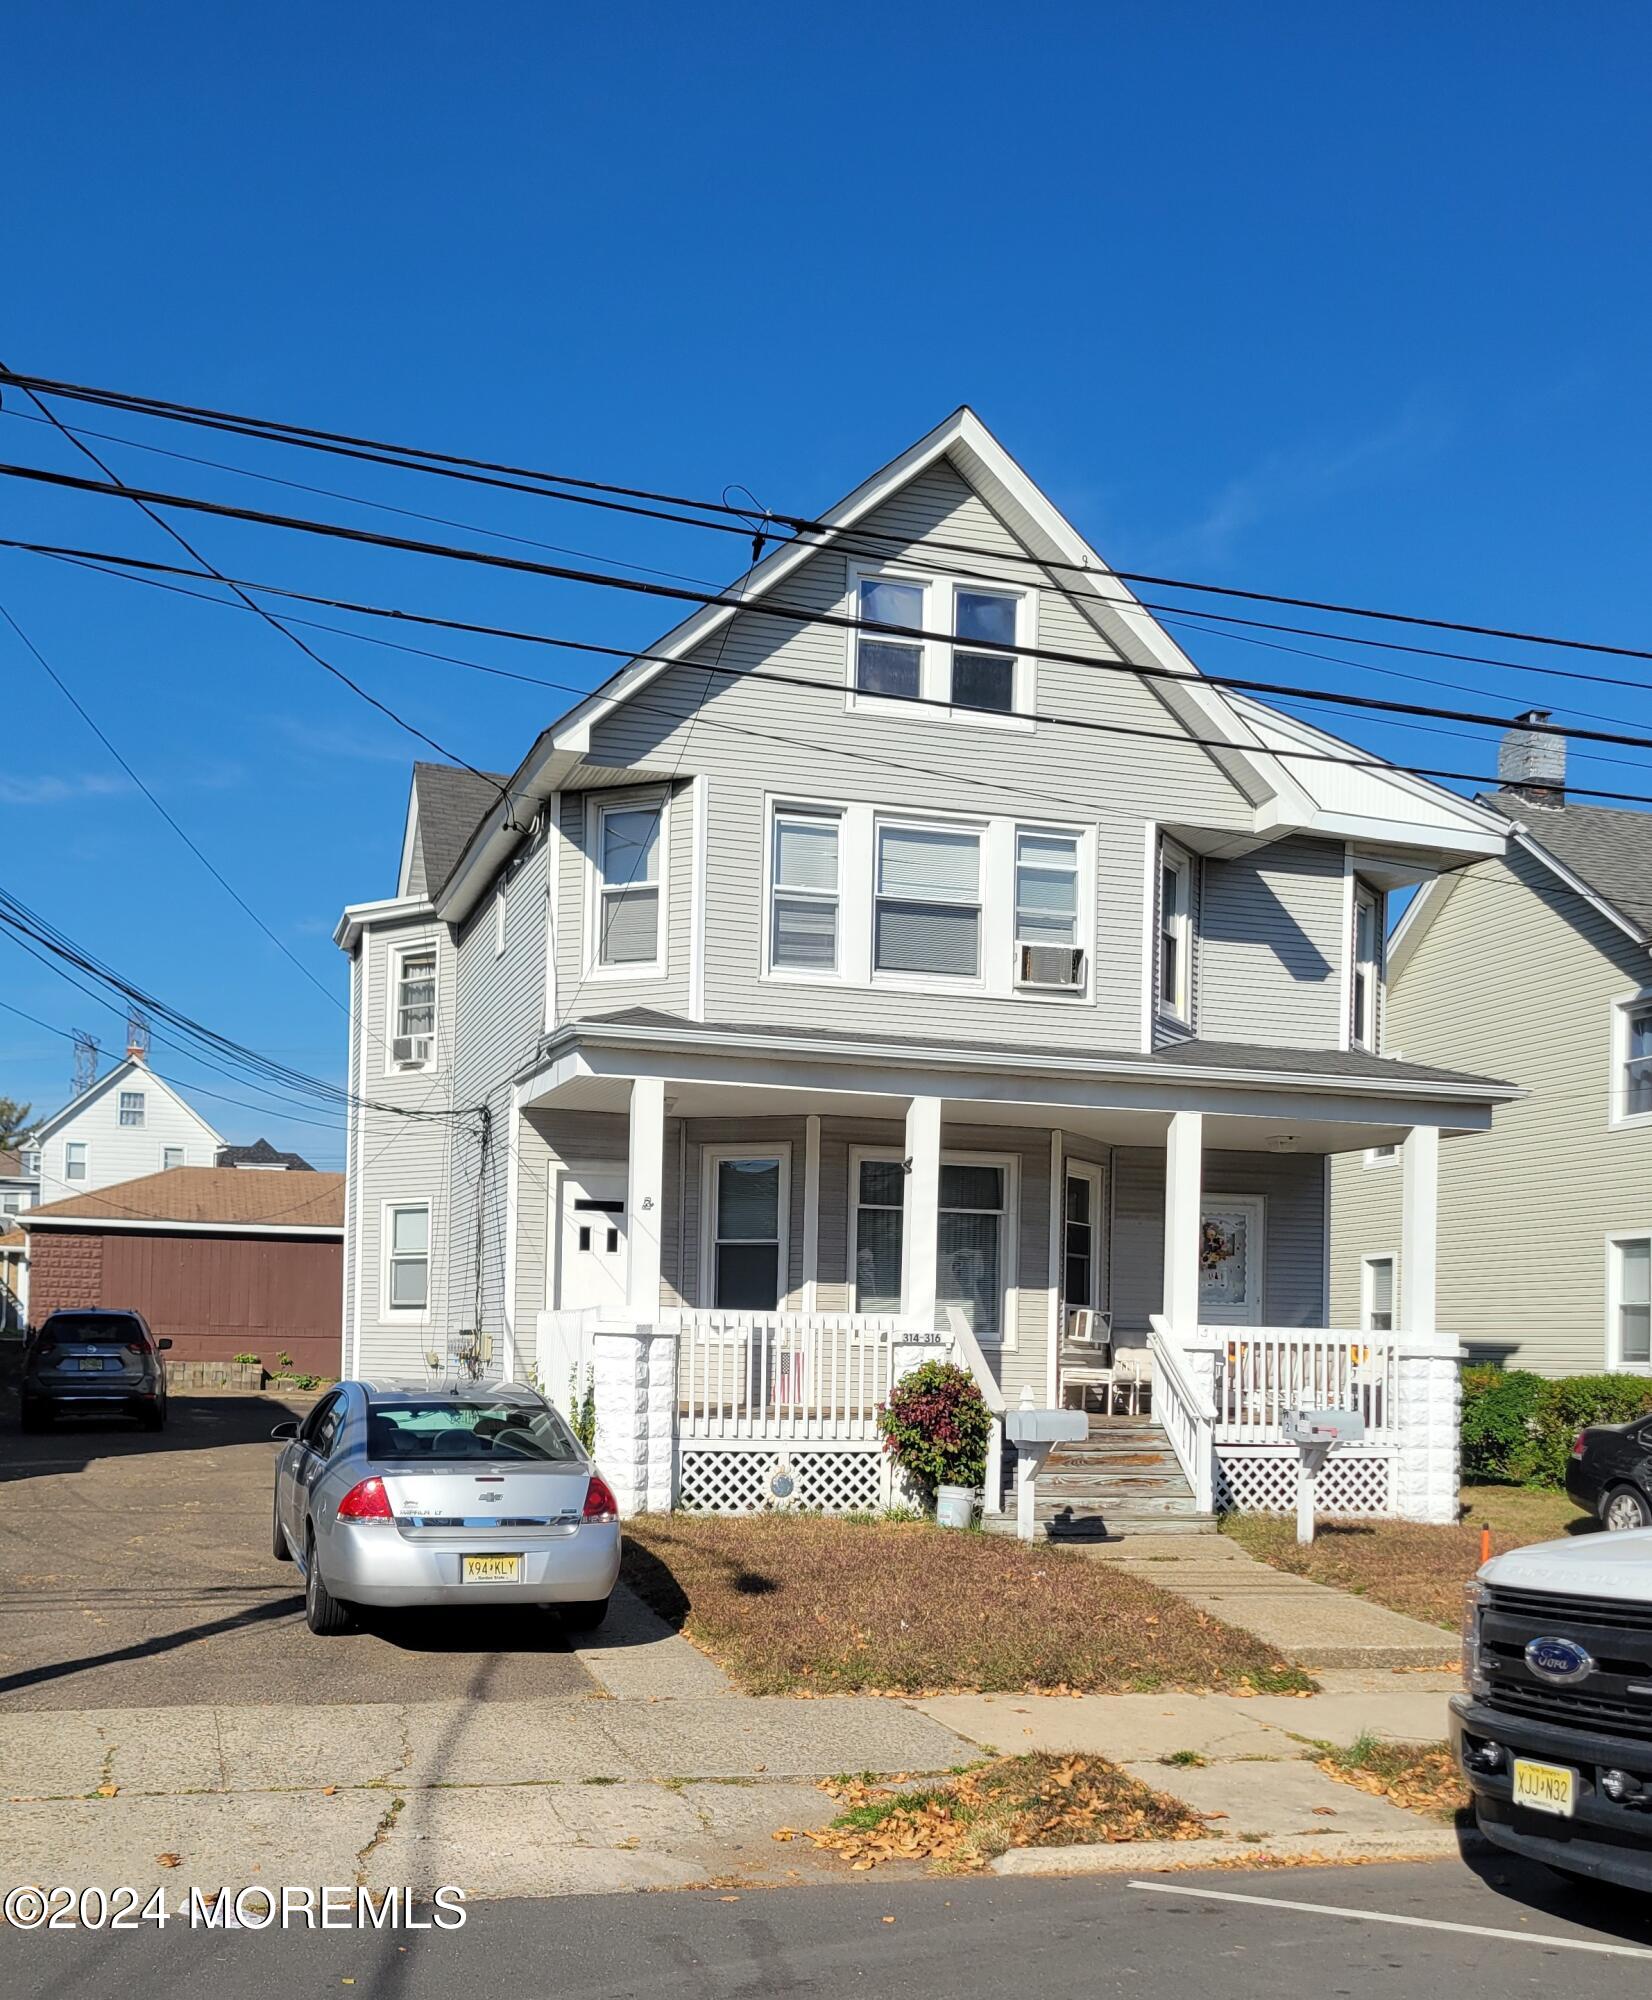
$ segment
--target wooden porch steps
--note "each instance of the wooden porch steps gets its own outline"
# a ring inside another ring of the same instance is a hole
[[[1056,1448],[1038,1475],[1035,1490],[1035,1517],[1040,1534],[1052,1542],[1088,1542],[1136,1535],[1209,1534],[1216,1532],[1215,1515],[1199,1513],[1194,1495],[1165,1434],[1151,1419],[1092,1416],[1086,1440]]]

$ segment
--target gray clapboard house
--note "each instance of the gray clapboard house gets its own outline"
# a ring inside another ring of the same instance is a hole
[[[1438,1258],[1440,1311],[1474,1356],[1553,1374],[1652,1370],[1652,813],[1569,802],[1563,739],[1522,730],[1501,746],[1500,790],[1482,801],[1510,824],[1507,853],[1441,879],[1413,899],[1389,944],[1388,1043],[1409,1058],[1493,1070],[1523,1085],[1525,1097],[1498,1115],[1494,1128],[1452,1146],[1442,1170]],[[1398,1177],[1392,1155],[1382,1150],[1339,1156],[1333,1175],[1333,1310],[1342,1322],[1382,1329],[1403,1276]]]
[[[417,1377],[461,1352],[562,1395],[571,1370],[596,1367],[604,1464],[628,1504],[758,1505],[780,1465],[802,1497],[830,1507],[875,1502],[882,1487],[874,1413],[893,1375],[938,1340],[973,1368],[992,1404],[1078,1402],[1153,1430],[1181,1488],[1107,1494],[1107,1518],[1289,1501],[1294,1467],[1278,1419],[1290,1401],[1352,1400],[1369,1424],[1336,1473],[1339,1505],[1439,1517],[1455,1500],[1455,1341],[1436,1326],[1431,1246],[1441,1136],[1485,1130],[1508,1089],[1472,1069],[1394,1058],[1383,1050],[1383,907],[1388,892],[1502,855],[1507,819],[1392,768],[1351,767],[1346,744],[1209,682],[969,410],[960,410],[754,569],[737,608],[704,607],[544,731],[508,777],[416,766],[395,894],[346,909],[336,937],[351,959],[351,1118],[343,1369]],[[1402,1149],[1408,1263],[1390,1339],[1332,1327],[1328,1278],[1328,1163],[1385,1144]]]

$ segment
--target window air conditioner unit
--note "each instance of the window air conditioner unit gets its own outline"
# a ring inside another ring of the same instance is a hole
[[[1081,949],[1055,945],[1021,944],[1019,948],[1019,983],[1028,986],[1075,990],[1083,985],[1086,953]]]
[[[392,1038],[392,1059],[399,1067],[421,1067],[428,1064],[431,1056],[432,1038],[428,1036],[404,1036]]]

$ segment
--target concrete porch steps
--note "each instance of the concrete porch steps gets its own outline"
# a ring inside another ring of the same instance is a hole
[[[1055,1449],[1038,1475],[1035,1487],[1035,1518],[1040,1535],[1052,1542],[1092,1542],[1147,1535],[1208,1535],[1217,1532],[1214,1514],[1202,1514],[1165,1434],[1151,1419],[1091,1416],[1087,1439]]]

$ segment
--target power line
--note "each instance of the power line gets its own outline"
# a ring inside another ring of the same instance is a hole
[[[710,668],[650,650],[613,647],[526,630],[367,604],[243,579],[241,587],[354,614],[611,657],[625,661],[650,660],[733,679],[840,694],[841,684],[805,680],[757,668]],[[1486,774],[1418,765],[1400,765],[1387,758],[1339,756],[1329,752],[1147,729],[1133,725],[1033,711],[1022,718],[1058,728],[1190,745],[1211,750],[1383,771],[1400,770],[1429,779],[1495,787],[1501,780]],[[194,574],[170,565],[114,554],[0,537],[0,544],[60,559],[182,576]],[[1201,685],[1201,680],[1167,670],[1024,649],[1047,658],[1105,671],[1169,679],[1186,688]],[[1378,711],[1470,721],[1501,729],[1505,720],[1415,704],[1393,703],[1367,698]],[[951,642],[950,637],[779,606],[780,614],[809,622],[817,617],[853,628]],[[1267,688],[1297,700],[1319,699],[1346,705],[1350,699],[1333,691],[1235,680],[1224,683],[1242,691]],[[879,695],[878,700],[951,712],[956,705],[941,698],[918,695]],[[1577,785],[1574,789],[1611,802],[1652,805],[1652,796]],[[1652,741],[1614,733],[1558,729],[1558,733],[1652,749]],[[534,679],[474,662],[454,661],[505,678]],[[563,690],[586,696],[598,690],[575,688]],[[774,606],[751,606],[764,614]]]
[[[142,415],[232,429],[270,442],[347,447],[353,452],[380,453],[409,470],[472,469],[541,483],[542,497],[572,499],[579,493],[617,495],[734,519],[685,522],[735,533],[751,532],[750,513],[729,504],[501,463],[199,406],[17,373],[0,367],[0,380]],[[1270,604],[1356,618],[1619,657],[1652,660],[1652,650],[1315,598],[1102,566],[1068,558],[1027,555],[1016,557],[943,538],[932,538],[925,546],[974,558],[1024,561],[1045,569]],[[863,526],[846,530],[814,517],[762,510],[761,520],[804,534],[863,534],[905,544],[906,536]],[[574,489],[568,493],[548,492],[550,485]]]
[[[953,634],[765,600],[752,604],[730,593],[692,591],[682,587],[409,538],[161,491],[106,485],[80,477],[0,462],[0,474],[106,497],[125,497],[320,537],[585,584],[720,609],[831,627],[907,643],[956,645]],[[1189,674],[1172,667],[1125,660],[1106,660],[1053,648],[996,640],[990,651],[1098,672],[1118,673],[1190,687],[1206,686],[1267,695],[1308,695],[1344,706],[1470,722],[1497,729],[1517,728],[1652,749],[1652,738],[1564,725],[1543,724],[1314,687],[1306,688],[1231,675]],[[10,542],[40,552],[58,552],[39,544]],[[242,586],[220,574],[218,578],[240,593]]]

